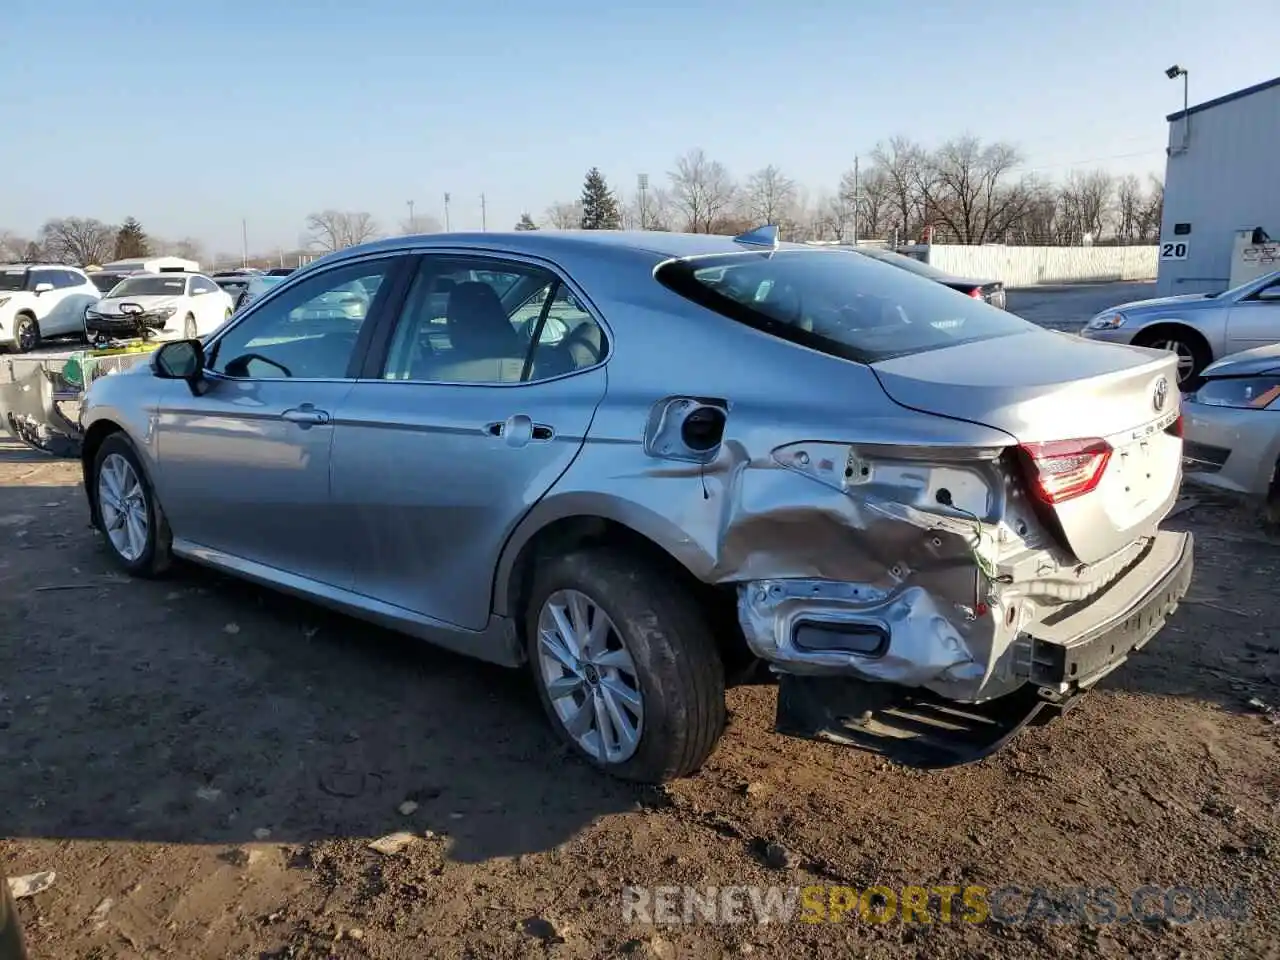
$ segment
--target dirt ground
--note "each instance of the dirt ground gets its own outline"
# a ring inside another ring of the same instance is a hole
[[[1280,871],[1280,726],[1250,699],[1280,705],[1280,618],[1274,610],[1280,550],[1243,511],[1206,502],[1171,521],[1197,534],[1194,592],[1162,634],[1060,722],[1024,733],[1000,756],[954,772],[913,772],[846,748],[781,738],[771,731],[776,690],[762,685],[730,691],[731,727],[703,773],[660,790],[629,787],[596,774],[558,749],[525,676],[448,655],[292,600],[189,568],[158,584],[117,579],[89,529],[76,466],[0,444],[0,837],[0,858],[9,876],[56,870],[52,887],[18,903],[33,958],[233,957],[244,958],[895,956],[962,957],[1277,956],[1280,918],[1272,887]],[[657,925],[622,919],[623,885],[776,885],[870,886],[1115,887],[1123,902],[1142,885],[1249,892],[1245,922],[1021,923],[810,923]],[[416,834],[412,845],[390,856],[368,849],[369,840],[397,830]]]

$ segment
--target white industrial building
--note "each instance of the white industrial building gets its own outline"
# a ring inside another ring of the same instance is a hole
[[[1280,81],[1278,77],[1169,115],[1169,139],[1157,290],[1159,296],[1217,291],[1280,267]],[[1169,70],[1171,78],[1186,74],[1175,66]]]

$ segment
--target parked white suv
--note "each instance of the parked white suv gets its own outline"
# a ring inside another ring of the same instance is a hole
[[[100,299],[100,293],[84,272],[77,268],[60,265],[18,264],[0,267],[0,346],[26,352],[38,346],[42,338],[83,333],[84,314],[87,307]]]

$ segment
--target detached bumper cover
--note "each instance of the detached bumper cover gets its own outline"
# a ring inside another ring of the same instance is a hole
[[[1189,588],[1193,572],[1193,540],[1190,534],[1163,532],[1115,583],[1113,589],[1061,614],[1053,623],[1036,625],[1036,635],[1024,634],[1016,648],[1029,682],[1012,693],[978,704],[962,704],[922,689],[849,677],[781,674],[775,729],[786,735],[838,743],[872,751],[900,763],[923,768],[949,767],[977,761],[998,751],[1026,726],[1046,724],[1078,703],[1080,695],[1146,645],[1163,626]],[[1075,629],[1085,616],[1093,624],[1082,633]],[[1135,581],[1150,584],[1145,591],[1133,591]]]
[[[1091,686],[1126,660],[1130,654],[1142,648],[1162,628],[1188,590],[1193,574],[1193,539],[1190,533],[1162,532],[1126,575],[1117,579],[1115,597],[1109,589],[1074,611],[1066,611],[1050,622],[1033,625],[1027,632],[1028,643],[1022,647],[1028,655],[1026,670],[1030,683],[1062,693]],[[1123,590],[1123,586],[1136,580],[1152,585],[1137,597]],[[1093,624],[1080,629],[1086,617]]]

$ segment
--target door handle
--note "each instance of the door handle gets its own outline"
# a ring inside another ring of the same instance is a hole
[[[506,421],[493,422],[486,425],[485,432],[492,436],[502,438],[511,446],[521,447],[531,442],[548,442],[554,438],[554,429],[548,425],[534,422],[527,415],[520,414],[509,417]]]
[[[298,424],[304,427],[326,424],[330,422],[330,415],[327,411],[319,410],[309,403],[304,403],[298,407],[285,410],[280,416],[286,421]]]

